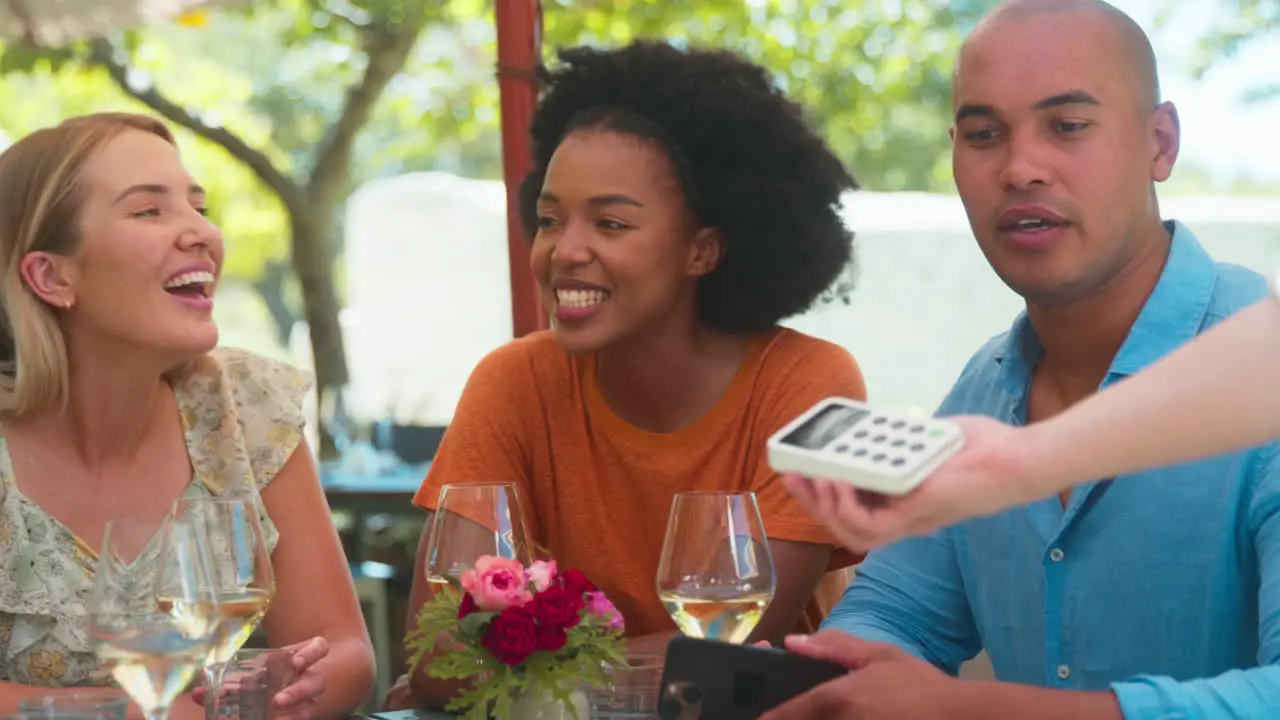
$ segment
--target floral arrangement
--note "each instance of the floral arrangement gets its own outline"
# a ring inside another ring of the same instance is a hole
[[[606,682],[605,666],[625,663],[622,647],[623,618],[606,596],[577,569],[558,571],[555,561],[536,561],[526,568],[517,560],[484,555],[456,581],[439,589],[418,615],[418,626],[406,638],[412,672],[426,656],[432,656],[428,674],[443,679],[484,678],[463,692],[445,708],[451,711],[467,711],[467,718],[485,719],[491,709],[496,718],[510,718],[516,698],[545,695],[575,714],[573,692],[583,683],[600,686]]]

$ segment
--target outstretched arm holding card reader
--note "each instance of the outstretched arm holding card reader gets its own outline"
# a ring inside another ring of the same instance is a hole
[[[938,419],[917,419],[874,410],[863,402],[833,397],[820,402],[776,433],[767,443],[769,463],[775,471],[844,482],[864,490],[890,495],[906,494],[923,482],[934,469],[963,446],[963,434],[954,424]]]

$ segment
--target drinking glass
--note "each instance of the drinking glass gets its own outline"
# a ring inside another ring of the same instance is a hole
[[[220,634],[204,663],[206,703],[212,702],[213,716],[217,716],[223,676],[230,661],[256,629],[267,612],[274,595],[274,575],[264,531],[255,504],[251,497],[207,497],[178,499],[173,506],[173,515],[198,528],[208,542],[211,562],[210,583],[207,594],[215,595],[219,601],[215,608],[180,606],[182,613],[196,622],[211,623],[219,627]]]
[[[662,603],[683,633],[692,637],[742,643],[749,637],[773,597],[775,586],[772,558],[754,493],[700,492],[683,492],[674,495],[657,575],[657,590]]]
[[[107,522],[89,603],[89,639],[96,653],[121,688],[132,698],[149,720],[167,720],[172,701],[186,689],[218,637],[218,630],[209,623],[190,622],[179,614],[182,606],[217,608],[219,599],[211,593],[210,565],[206,545],[194,526],[168,517],[164,521],[119,520]]]
[[[589,688],[588,694],[591,704],[591,720],[634,720],[655,718],[658,714],[659,687],[663,671],[663,656],[649,654],[628,654],[623,665],[611,665],[606,668],[607,680],[605,686]]]
[[[206,695],[205,710],[205,720],[269,720],[277,714],[271,706],[272,699],[283,689],[294,682],[297,676],[293,666],[293,653],[286,649],[240,649],[226,664],[219,703],[210,702],[210,695]]]
[[[516,486],[512,483],[485,483],[481,484],[448,484],[442,488],[429,532],[426,550],[426,580],[434,585],[457,585],[462,573],[474,566],[478,558],[485,555],[516,559],[528,567],[535,555],[529,541]]]

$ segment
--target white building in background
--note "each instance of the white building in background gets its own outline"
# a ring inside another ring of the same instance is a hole
[[[849,225],[855,229],[861,279],[847,306],[837,305],[816,308],[787,324],[845,346],[855,355],[864,372],[871,400],[898,409],[916,408],[930,414],[959,375],[966,361],[989,337],[1007,329],[1024,304],[991,270],[973,238],[959,197],[916,193],[857,193],[847,203]],[[1164,217],[1186,222],[1214,258],[1271,273],[1280,265],[1280,202],[1275,198],[1170,198],[1161,202]]]
[[[444,173],[416,173],[374,181],[359,188],[347,202],[345,239],[350,316],[344,322],[352,381],[350,403],[356,418],[371,420],[391,416],[399,423],[438,426],[447,425],[470,371],[488,351],[512,338],[508,260],[505,187],[500,182],[467,179]]]
[[[348,203],[346,240],[350,305],[345,321],[352,378],[350,401],[357,418],[370,421],[392,414],[399,423],[447,425],[470,370],[485,354],[510,338],[511,322],[504,189],[500,182],[468,180],[445,174],[423,173],[380,180],[361,187]],[[848,347],[862,366],[872,400],[885,406],[931,412],[971,355],[991,335],[1005,330],[1022,303],[991,271],[971,236],[961,204],[957,197],[917,193],[859,193],[849,197],[847,218],[857,234],[859,282],[848,303],[820,306],[787,324]],[[1164,202],[1166,216],[1187,222],[1214,257],[1270,272],[1280,265],[1280,203],[1274,198],[1172,198]],[[299,358],[308,358],[303,331],[295,348]]]

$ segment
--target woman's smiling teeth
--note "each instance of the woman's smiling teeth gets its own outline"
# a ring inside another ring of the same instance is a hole
[[[563,308],[587,308],[603,302],[608,296],[607,292],[599,290],[579,290],[557,289],[556,294],[557,303]]]
[[[202,294],[206,293],[207,289],[214,281],[214,275],[206,271],[193,271],[176,276],[165,283],[164,288],[168,291],[182,290],[187,291],[197,291]]]

